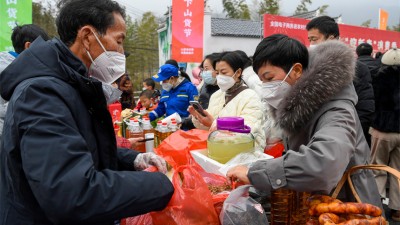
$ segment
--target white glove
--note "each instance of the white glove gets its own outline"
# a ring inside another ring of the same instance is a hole
[[[151,152],[147,153],[139,153],[134,161],[134,169],[136,170],[140,170],[140,171],[152,166],[153,166],[157,167],[158,171],[163,173],[166,174],[167,170],[166,163],[164,159]]]

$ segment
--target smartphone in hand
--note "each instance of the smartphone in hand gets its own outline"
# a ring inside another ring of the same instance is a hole
[[[207,116],[204,111],[204,110],[201,105],[200,105],[198,101],[191,101],[189,102],[191,106],[193,106],[194,109],[204,117],[206,117]]]

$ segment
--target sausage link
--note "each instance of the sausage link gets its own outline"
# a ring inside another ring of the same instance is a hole
[[[340,203],[335,202],[331,203],[322,203],[315,205],[311,206],[309,210],[309,215],[314,216],[320,215],[324,213],[346,214],[360,214],[369,215],[375,217],[380,216],[382,212],[380,208],[370,204],[364,203]]]

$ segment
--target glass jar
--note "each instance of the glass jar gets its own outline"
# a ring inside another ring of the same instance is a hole
[[[244,119],[240,117],[222,117],[217,119],[217,130],[212,132],[208,137],[207,144],[208,153],[208,157],[217,161],[224,164],[234,157],[240,153],[245,152],[249,152],[254,150],[254,136],[250,133],[251,129],[244,124]]]

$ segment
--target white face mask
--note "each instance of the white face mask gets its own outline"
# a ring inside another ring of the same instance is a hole
[[[162,86],[163,89],[168,92],[172,89],[173,85],[169,83],[163,83]]]
[[[309,46],[309,50],[311,50],[316,49],[314,48],[318,45],[314,44],[310,44]]]
[[[95,33],[92,31],[97,41],[100,45],[104,52],[98,56],[94,61],[89,53],[90,52],[86,51],[92,63],[89,69],[89,74],[100,81],[106,84],[111,84],[125,73],[126,60],[125,55],[115,51],[107,51],[102,44]]]
[[[147,88],[143,87],[142,89],[143,91],[147,90]]]
[[[109,105],[113,103],[119,99],[122,93],[122,91],[117,88],[113,87],[113,86],[108,84],[102,83],[102,85],[103,93],[106,99],[107,105]]]
[[[161,82],[161,85],[164,90],[168,92],[172,89],[174,85],[170,83],[167,83]]]
[[[291,72],[293,68],[293,65],[292,67],[286,75],[284,79],[281,81],[277,80],[269,82],[263,83],[262,86],[262,100],[267,102],[270,106],[276,109],[277,109],[282,100],[287,94],[291,88],[291,85],[289,84],[285,81]]]
[[[235,81],[233,77],[236,75],[236,71],[232,76],[221,75],[217,75],[217,84],[221,90],[221,91],[225,92],[234,85],[236,81]]]

